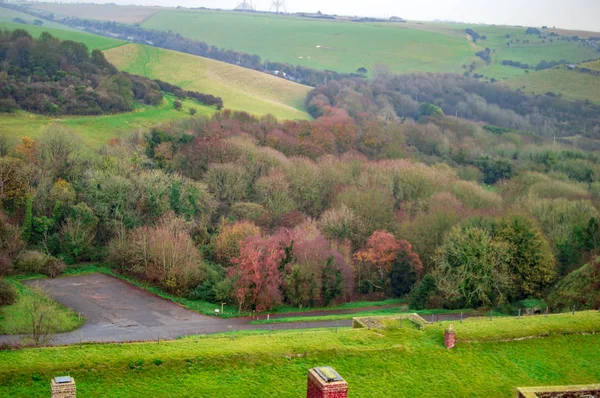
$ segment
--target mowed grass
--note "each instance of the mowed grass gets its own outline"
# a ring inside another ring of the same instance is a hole
[[[187,89],[219,96],[223,99],[225,108],[244,111],[260,115],[271,114],[281,119],[309,119],[310,117],[304,110],[304,101],[311,88],[260,72],[213,60],[173,51],[135,44],[129,44],[105,52],[107,59],[121,70],[155,79],[160,79]]]
[[[509,87],[515,89],[522,89],[525,93],[544,94],[548,92],[560,93],[566,98],[572,100],[588,100],[600,104],[600,77],[585,73],[569,70],[565,67],[559,67],[536,72],[509,80],[504,83]]]
[[[297,397],[306,395],[306,370],[316,366],[332,365],[349,384],[349,397],[413,396],[418,397],[514,397],[518,386],[585,384],[597,382],[600,377],[600,335],[561,335],[559,328],[550,337],[509,342],[458,343],[454,350],[446,350],[443,345],[443,330],[430,327],[419,331],[407,323],[405,327],[385,330],[350,329],[285,332],[261,335],[256,333],[193,337],[170,342],[133,344],[89,345],[0,352],[0,395],[14,397],[46,397],[51,377],[68,374],[75,378],[80,396],[130,397],[135,396],[170,397],[190,396],[223,397]]]
[[[14,114],[0,114],[0,132],[5,134],[14,145],[24,136],[28,136],[34,139],[39,139],[50,125],[58,125],[70,128],[78,135],[87,149],[98,149],[112,137],[121,137],[132,130],[150,128],[158,124],[176,119],[192,117],[189,112],[189,108],[195,108],[197,112],[196,116],[209,116],[216,112],[216,108],[204,106],[195,101],[187,100],[182,102],[183,106],[182,110],[176,110],[173,104],[174,98],[170,96],[165,96],[162,103],[155,107],[138,104],[133,112],[96,116],[62,116],[54,118],[23,112],[18,112]]]
[[[14,279],[7,280],[14,285],[18,293],[18,298],[15,304],[8,306],[0,307],[0,334],[25,334],[30,333],[30,329],[25,326],[29,324],[28,314],[25,307],[23,298],[27,295],[36,294],[18,281]],[[82,326],[85,320],[70,309],[61,305],[53,300],[47,299],[56,310],[58,322],[56,332],[66,332],[74,330]]]
[[[262,59],[342,72],[352,72],[363,66],[372,71],[378,63],[387,65],[392,71],[402,73],[422,71],[435,72],[459,72],[462,65],[472,58],[474,52],[465,38],[446,35],[437,32],[405,28],[402,24],[374,23],[360,23],[340,21],[319,20],[289,16],[210,11],[170,10],[156,13],[141,26],[146,28],[165,31],[169,30],[220,47],[260,55]]]
[[[29,6],[31,8],[54,13],[61,16],[74,17],[85,19],[113,21],[128,24],[134,24],[142,22],[161,9],[160,7],[137,6],[118,6],[114,4],[67,4],[44,3],[40,4],[33,4]]]
[[[0,28],[12,30],[19,29],[26,29],[33,37],[39,37],[44,32],[48,32],[53,36],[62,40],[70,40],[84,43],[90,51],[94,49],[105,50],[120,46],[125,43],[119,40],[72,30],[62,25],[54,24],[51,26],[61,26],[60,30],[49,26],[37,26],[3,22],[0,18]],[[5,8],[0,8],[0,11],[4,12]]]

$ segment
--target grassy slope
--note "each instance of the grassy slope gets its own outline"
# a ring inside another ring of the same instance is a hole
[[[311,88],[269,75],[222,62],[163,49],[135,44],[129,44],[105,52],[106,58],[121,70],[155,79],[160,79],[187,89],[211,94],[222,97],[226,108],[245,111],[256,114],[270,114],[283,119],[306,119],[310,117],[304,110],[304,99]]]
[[[595,61],[586,63],[581,65],[581,67],[586,67],[593,70],[600,71],[600,59],[599,61]]]
[[[10,333],[19,334],[27,333],[28,329],[15,329],[14,323],[21,325],[23,325],[27,316],[23,309],[21,299],[26,292],[29,292],[29,289],[15,279],[8,279],[17,289],[18,295],[18,299],[16,303],[10,306],[0,307],[0,334],[6,334]],[[81,326],[85,321],[70,309],[59,304],[53,301],[53,304],[61,315],[64,322],[60,324],[60,329],[56,332],[66,332],[74,330]]]
[[[0,21],[0,28],[8,29],[12,30],[17,29],[26,29],[32,35],[38,37],[42,32],[47,32],[62,40],[72,40],[78,42],[83,42],[91,50],[96,49],[105,50],[123,45],[125,42],[119,40],[90,34],[83,32],[70,30],[62,25],[54,24],[54,26],[59,26],[62,28],[58,29],[48,26],[37,27],[39,26],[17,24],[13,23],[8,23]],[[0,9],[2,12],[6,9],[2,8]]]
[[[406,322],[403,328],[382,330],[344,329],[335,334],[332,330],[283,332],[271,335],[237,334],[233,340],[230,335],[190,338],[172,342],[119,345],[90,345],[9,352],[0,352],[0,395],[15,397],[47,397],[47,385],[50,378],[59,374],[69,374],[75,378],[81,396],[109,396],[114,397],[147,396],[162,397],[189,396],[192,391],[194,396],[243,397],[263,396],[296,397],[305,395],[307,370],[313,366],[332,365],[350,384],[350,397],[404,396],[427,397],[513,397],[517,386],[577,384],[594,383],[600,378],[600,335],[560,335],[563,325],[536,326],[534,333],[538,335],[541,329],[551,337],[510,342],[459,343],[453,351],[443,348],[443,323],[420,331]],[[600,314],[581,313],[581,317],[598,327]],[[501,330],[519,330],[521,324],[513,317]],[[546,318],[533,318],[531,323],[542,323]]]
[[[35,139],[41,137],[44,131],[49,125],[56,123],[73,129],[81,138],[83,142],[88,148],[95,149],[100,147],[110,138],[117,137],[126,132],[139,128],[147,128],[174,119],[190,117],[189,110],[192,106],[198,110],[197,116],[204,115],[208,116],[215,112],[215,108],[205,106],[193,101],[183,101],[183,110],[174,110],[173,97],[166,96],[162,104],[156,107],[139,105],[134,112],[99,116],[69,116],[57,118],[52,118],[23,112],[0,116],[1,127],[0,131],[6,134],[14,144],[24,136],[29,136]]]
[[[548,92],[562,93],[565,98],[573,100],[584,100],[588,99],[593,102],[600,104],[600,77],[576,71],[571,71],[564,67],[549,69],[532,73],[527,76],[517,77],[505,82],[508,86],[514,89],[521,89],[526,92],[541,94]]]
[[[371,70],[378,64],[383,63],[396,72],[433,71],[460,71],[460,66],[468,61],[473,54],[468,42],[462,37],[455,37],[432,32],[409,29],[400,24],[357,23],[308,19],[286,16],[208,11],[187,11],[161,11],[146,21],[143,27],[159,30],[168,30],[221,47],[260,55],[264,59],[302,65],[319,69],[331,69],[343,72],[351,72],[363,66]]]
[[[108,139],[119,135],[132,129],[150,127],[160,123],[179,118],[190,117],[189,108],[197,108],[198,116],[202,115],[209,116],[215,112],[215,108],[202,105],[195,101],[183,101],[183,109],[178,111],[173,108],[173,97],[165,96],[163,103],[156,107],[138,105],[134,112],[90,117],[82,116],[66,116],[54,118],[22,112],[8,115],[4,114],[0,116],[1,127],[0,132],[5,133],[14,144],[24,136],[29,136],[35,139],[40,137],[49,125],[56,123],[72,128],[78,133],[87,147],[94,149],[103,145]],[[122,41],[81,32],[9,23],[0,23],[0,28],[14,29],[19,28],[25,28],[33,35],[37,36],[46,31],[63,40],[67,39],[85,43],[89,49],[98,49],[105,50],[118,48],[125,43]]]
[[[19,18],[25,21],[29,24],[33,24],[33,22],[39,18],[33,16],[29,14],[24,13],[14,10],[2,7],[0,7],[0,23],[9,23],[13,24],[13,19]],[[63,27],[60,24],[44,20],[42,28],[46,27],[49,28],[59,28]],[[21,24],[14,24],[15,27],[24,26]]]
[[[33,4],[29,7],[65,16],[86,19],[103,20],[112,21],[130,24],[141,23],[162,8],[156,7],[126,6],[117,6],[113,4],[55,4],[47,3],[45,4]]]

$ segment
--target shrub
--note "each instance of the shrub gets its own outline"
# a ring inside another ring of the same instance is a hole
[[[178,110],[182,109],[182,105],[183,106],[181,102],[177,100],[173,103],[175,109]]]
[[[28,250],[23,252],[15,259],[14,264],[15,269],[18,273],[27,274],[40,274],[45,273],[48,262],[48,256],[40,252]]]
[[[181,296],[206,279],[206,267],[199,251],[194,245],[185,221],[168,215],[153,226],[144,226],[128,232],[121,231],[111,242],[109,246],[109,260],[118,270],[141,277],[152,283],[157,284],[169,292]]]
[[[6,280],[0,279],[0,306],[5,306],[14,304],[17,300],[17,291],[15,287],[10,283]]]

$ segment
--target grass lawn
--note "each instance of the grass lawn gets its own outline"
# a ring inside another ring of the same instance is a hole
[[[464,35],[460,37],[410,28],[401,23],[361,23],[312,19],[287,16],[201,10],[166,10],[155,14],[142,25],[146,28],[164,31],[168,30],[224,48],[260,55],[262,59],[342,72],[353,72],[362,66],[372,71],[377,64],[387,64],[392,71],[405,73],[418,71],[443,72],[460,71],[460,67],[471,59],[474,53]]]
[[[0,114],[1,131],[15,144],[25,135],[35,139],[40,138],[48,126],[55,124],[72,128],[81,139],[84,145],[90,149],[99,149],[109,138],[118,137],[132,130],[140,128],[149,128],[158,124],[176,119],[191,117],[189,109],[194,107],[197,111],[196,116],[209,116],[216,112],[216,108],[204,106],[193,100],[182,101],[183,107],[180,111],[173,107],[174,97],[165,95],[162,104],[155,107],[138,104],[133,112],[96,116],[61,116],[54,118],[23,112],[12,114]]]
[[[69,28],[63,25],[48,23],[48,26],[38,26],[9,23],[0,18],[0,28],[12,30],[19,29],[26,29],[32,36],[37,37],[44,32],[48,32],[53,36],[63,40],[70,40],[84,43],[90,51],[96,49],[105,50],[120,46],[126,42],[110,38],[77,31]],[[1,8],[2,14],[7,9]],[[30,18],[37,19],[32,17]]]
[[[514,397],[518,386],[585,384],[597,382],[600,378],[600,335],[562,335],[561,331],[565,324],[552,327],[553,332],[549,337],[509,342],[458,343],[455,349],[449,351],[444,348],[442,326],[420,330],[406,322],[404,328],[383,330],[351,329],[306,331],[290,331],[265,335],[250,333],[231,335],[192,337],[170,342],[129,344],[93,345],[31,349],[0,353],[0,396],[21,397],[45,397],[48,393],[48,384],[51,377],[68,374],[76,379],[78,392],[82,396],[132,397],[136,396],[170,397],[191,396],[248,397],[299,397],[305,394],[307,369],[327,365],[334,367],[350,385],[349,397],[409,396],[414,397]],[[586,320],[598,330],[600,318],[599,314]],[[515,318],[507,320],[512,330],[518,330],[520,323]]]
[[[27,323],[27,315],[23,306],[23,296],[30,294],[34,294],[32,291],[18,281],[17,279],[7,278],[6,280],[13,284],[16,288],[18,293],[18,299],[16,303],[10,306],[0,307],[0,334],[24,334],[29,332],[28,328],[24,327]],[[82,326],[85,320],[68,308],[61,305],[51,300],[52,304],[58,312],[60,322],[55,332],[66,332],[74,330]]]
[[[600,77],[589,74],[568,70],[565,66],[558,69],[554,68],[536,72],[509,80],[503,83],[509,87],[515,89],[521,89],[528,93],[543,94],[547,92],[562,93],[565,98],[573,100],[588,100],[600,104]]]
[[[214,60],[144,45],[129,44],[105,52],[107,59],[121,70],[155,79],[166,81],[186,89],[220,96],[224,100],[224,108],[244,111],[260,115],[271,114],[281,119],[307,119],[311,117],[304,111],[304,101],[311,88],[263,73]]]

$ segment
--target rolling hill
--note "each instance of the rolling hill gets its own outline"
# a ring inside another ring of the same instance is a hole
[[[270,114],[283,119],[307,119],[311,117],[304,111],[304,103],[307,93],[311,88],[263,73],[221,62],[168,50],[136,44],[128,44],[105,52],[107,59],[121,70],[155,79],[166,81],[186,89],[220,96],[224,102],[225,108],[245,111],[259,115]]]
[[[35,4],[35,8],[39,10],[51,12],[61,16],[74,17],[85,19],[104,20],[130,24],[141,23],[161,9],[160,7],[130,6],[118,6],[114,4],[72,4],[42,3],[40,4]]]
[[[421,71],[440,72],[460,71],[460,67],[475,55],[465,37],[448,36],[437,32],[405,28],[403,24],[357,23],[345,21],[318,20],[299,17],[212,11],[167,10],[156,13],[144,23],[142,27],[158,30],[168,30],[221,47],[260,55],[264,59],[301,65],[318,69],[329,69],[341,72],[352,72],[361,67],[372,69],[379,63],[387,64],[392,71],[401,73]]]

